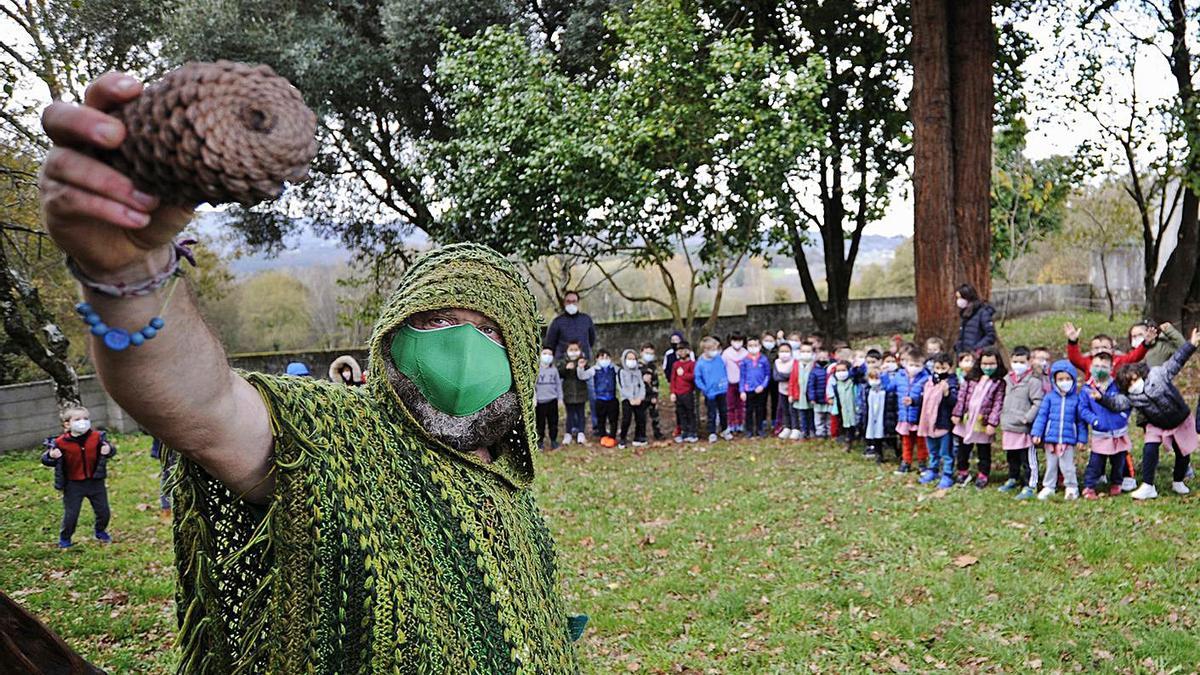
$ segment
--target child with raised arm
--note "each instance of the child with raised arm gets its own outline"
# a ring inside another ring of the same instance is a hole
[[[64,511],[58,544],[61,549],[70,548],[83,500],[87,498],[95,514],[94,537],[102,543],[111,543],[112,539],[107,530],[111,515],[106,486],[107,462],[116,453],[103,432],[93,429],[88,408],[75,406],[64,410],[60,416],[64,433],[47,441],[48,448],[41,457],[42,464],[54,468],[54,488],[62,492]]]
[[[1104,395],[1094,389],[1089,395],[1107,409],[1118,412],[1135,409],[1147,422],[1143,452],[1141,484],[1130,496],[1136,499],[1153,499],[1158,497],[1154,482],[1158,463],[1160,447],[1164,444],[1171,446],[1175,455],[1172,490],[1178,494],[1186,494],[1190,491],[1184,483],[1191,455],[1198,445],[1197,427],[1193,413],[1172,381],[1200,345],[1200,327],[1192,330],[1189,341],[1181,346],[1166,363],[1152,368],[1141,362],[1125,365],[1118,370],[1117,379],[1118,392],[1111,395]]]

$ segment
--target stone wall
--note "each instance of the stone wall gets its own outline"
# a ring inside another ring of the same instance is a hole
[[[39,445],[45,437],[62,433],[52,381],[46,380],[12,385],[0,386],[0,452]],[[123,433],[135,430],[138,425],[106,395],[95,376],[85,376],[80,378],[81,399],[89,410],[93,424],[97,427]]]

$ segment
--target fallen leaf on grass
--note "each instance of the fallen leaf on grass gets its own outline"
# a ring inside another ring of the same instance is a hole
[[[971,555],[965,554],[957,557],[952,561],[954,565],[959,568],[964,568],[975,565],[978,561],[978,558]]]
[[[109,590],[99,598],[99,602],[114,605],[123,605],[128,603],[128,593],[123,591]]]

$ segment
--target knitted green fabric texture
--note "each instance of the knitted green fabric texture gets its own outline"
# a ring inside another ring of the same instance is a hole
[[[368,386],[352,388],[325,381],[258,374],[242,374],[261,393],[270,411],[275,442],[276,491],[266,513],[238,499],[195,464],[182,460],[175,475],[176,527],[181,673],[332,673],[391,672],[436,673],[558,673],[578,670],[559,587],[553,543],[529,488],[534,475],[534,390],[541,324],[531,295],[511,264],[486,247],[455,244],[424,255],[406,274],[375,327],[370,344]],[[522,402],[522,424],[492,450],[497,458],[489,464],[436,442],[419,427],[388,382],[390,336],[412,313],[448,307],[472,308],[496,320],[505,336],[516,390]]]

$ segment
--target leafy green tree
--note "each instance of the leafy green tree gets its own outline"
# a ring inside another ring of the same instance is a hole
[[[493,28],[472,39],[454,41],[438,69],[453,114],[454,137],[430,150],[436,160],[435,183],[448,206],[440,239],[481,241],[528,260],[564,255],[585,261],[629,302],[653,304],[668,313],[678,327],[691,334],[698,312],[697,290],[710,284],[717,289],[705,329],[716,319],[723,285],[744,257],[764,247],[764,232],[786,207],[788,170],[814,140],[817,61],[795,68],[766,47],[755,47],[747,32],[713,26],[694,3],[677,0],[640,0],[627,12],[608,15],[615,46],[614,68],[605,76],[583,79],[554,71],[552,56],[515,32]],[[605,261],[615,258],[655,271],[662,280],[665,298],[622,287]],[[678,255],[685,261],[686,273],[675,272],[670,263]]]
[[[282,271],[269,271],[255,275],[238,286],[239,318],[237,348],[241,351],[273,351],[303,349],[311,346],[311,315],[308,289],[294,277]]]
[[[1086,185],[1072,195],[1063,232],[1066,240],[1078,251],[1097,252],[1108,308],[1108,316],[1110,323],[1115,315],[1115,302],[1109,279],[1109,259],[1114,251],[1138,243],[1141,230],[1140,214],[1134,202],[1129,199],[1122,180],[1112,176],[1098,185]]]

